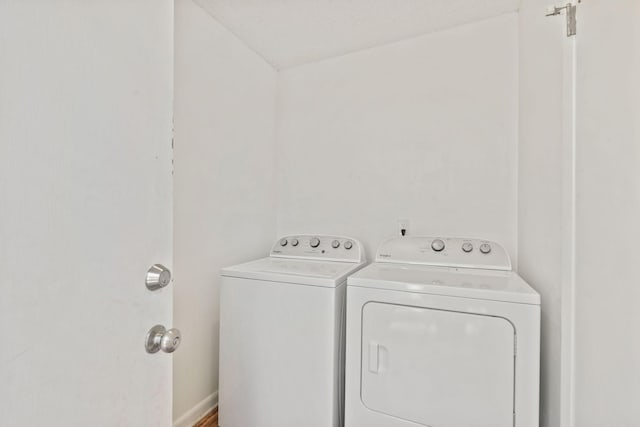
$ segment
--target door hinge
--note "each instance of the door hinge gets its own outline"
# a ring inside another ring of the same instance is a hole
[[[567,6],[566,13],[567,37],[575,36],[577,33],[577,21],[576,17],[577,11],[577,6],[569,4]]]
[[[566,17],[566,29],[567,37],[571,37],[577,35],[577,5],[572,3],[568,3],[564,6],[553,6],[549,7],[547,11],[546,16],[555,16],[560,15],[564,10]],[[581,0],[578,0],[579,4]]]

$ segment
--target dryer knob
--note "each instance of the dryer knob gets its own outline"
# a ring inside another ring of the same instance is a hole
[[[490,245],[491,244],[486,243],[482,243],[479,248],[481,253],[486,254],[490,253],[492,249]]]
[[[467,253],[472,251],[473,250],[473,246],[472,243],[468,242],[464,242],[462,246],[462,250]]]
[[[295,247],[296,246],[300,243],[299,242],[297,238],[296,240],[295,238],[291,240],[291,245]]]
[[[333,240],[332,243],[332,247],[335,249],[339,248],[340,244],[341,243],[337,240]]]
[[[346,241],[344,244],[344,248],[348,250],[352,249],[353,245],[353,242],[349,241]]]
[[[320,240],[316,237],[315,237],[310,240],[310,246],[313,248],[317,248],[320,244]]]
[[[434,251],[439,252],[445,249],[445,244],[443,240],[439,239],[435,239],[432,243],[432,245],[431,246]]]
[[[285,246],[286,246],[288,242],[286,238],[284,238],[280,240],[280,245],[284,247]]]

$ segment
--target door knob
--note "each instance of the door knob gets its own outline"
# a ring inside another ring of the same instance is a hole
[[[157,290],[162,288],[166,286],[170,283],[171,278],[171,274],[170,270],[166,267],[160,264],[154,264],[148,269],[146,276],[146,287],[150,290]]]
[[[146,337],[145,346],[147,353],[155,353],[161,350],[166,353],[172,353],[179,347],[181,340],[181,334],[179,330],[174,328],[167,330],[163,325],[156,325],[150,329]]]

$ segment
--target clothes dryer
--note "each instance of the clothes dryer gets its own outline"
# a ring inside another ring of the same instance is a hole
[[[346,414],[345,427],[538,427],[539,385],[540,295],[513,270],[506,250],[495,242],[473,239],[416,237],[403,237],[388,240],[379,247],[375,262],[349,277],[347,291]]]

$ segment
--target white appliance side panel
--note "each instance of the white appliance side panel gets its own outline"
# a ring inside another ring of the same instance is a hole
[[[345,285],[335,288],[328,288],[235,278],[223,277],[221,288],[220,369],[220,427],[272,426],[277,427],[318,427],[337,426],[341,417],[338,395],[341,384],[338,364],[342,357],[337,357],[341,337],[336,333],[344,305]]]
[[[426,426],[441,427],[512,427],[514,415],[514,369],[515,331],[513,325],[504,318],[442,310],[374,302],[363,305],[362,319],[361,399],[369,409]]]
[[[344,416],[345,410],[344,406],[345,386],[345,368],[346,346],[346,292],[347,286],[344,284],[337,287],[335,296],[336,300],[334,339],[338,350],[334,352],[334,362],[337,369],[337,375],[334,376],[334,389],[337,390],[337,409],[334,415],[334,426],[344,427]]]

